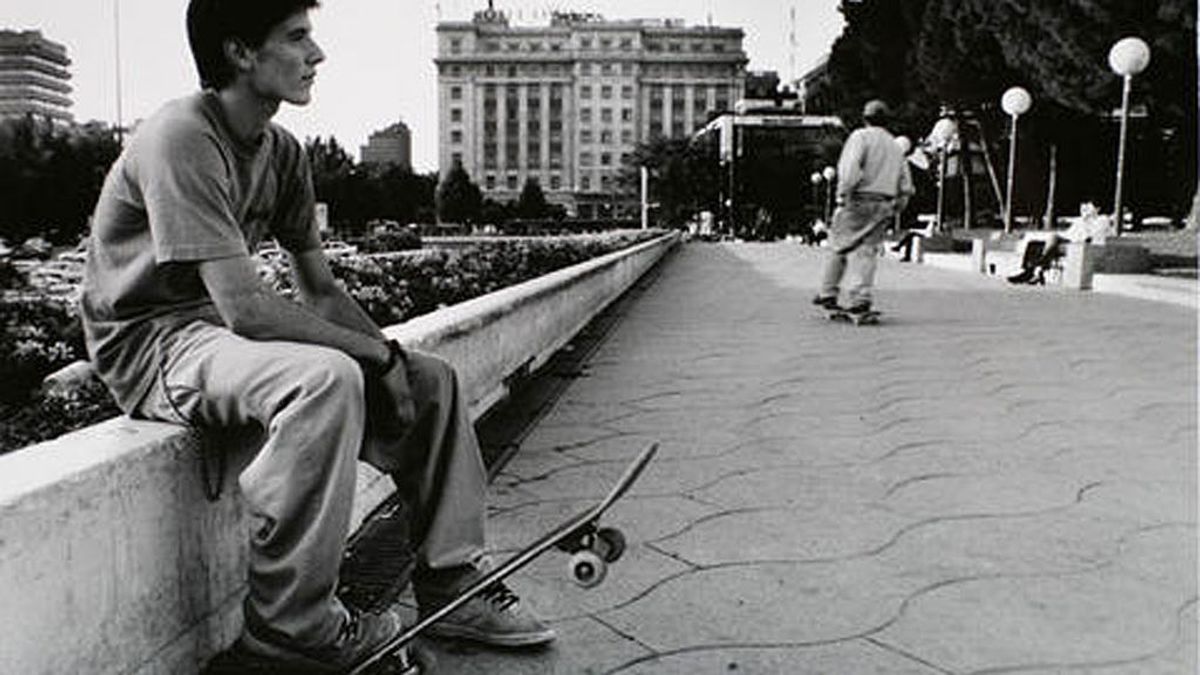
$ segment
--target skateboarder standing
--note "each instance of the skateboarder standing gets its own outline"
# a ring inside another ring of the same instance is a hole
[[[896,213],[902,212],[914,190],[903,151],[886,128],[890,112],[885,102],[875,99],[866,103],[863,110],[864,126],[851,133],[842,149],[838,165],[837,205],[829,234],[829,253],[824,267],[820,290],[812,303],[830,310],[838,307],[840,287],[849,265],[853,284],[848,290],[848,312],[864,315],[871,310],[874,276],[885,229]]]
[[[314,191],[305,153],[295,137],[270,121],[282,102],[306,105],[322,53],[312,36],[309,12],[318,0],[191,0],[187,12],[188,37],[202,86],[201,92],[168,103],[142,123],[108,174],[94,213],[81,305],[89,352],[98,372],[127,414],[200,427],[257,426],[265,441],[237,479],[252,521],[243,646],[250,652],[291,666],[341,671],[401,631],[395,613],[361,614],[343,605],[334,594],[351,518],[358,458],[388,473],[410,506],[417,563],[413,581],[421,613],[427,613],[479,577],[484,551],[484,468],[455,371],[445,362],[392,343],[337,283],[322,252],[314,215]],[[507,588],[497,585],[439,623],[435,631],[497,645],[526,645],[551,641],[555,636]],[[288,254],[302,305],[282,298],[260,280],[250,254],[264,237],[273,237]]]

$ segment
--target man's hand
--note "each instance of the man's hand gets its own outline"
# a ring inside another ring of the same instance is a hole
[[[366,396],[368,411],[368,423],[372,432],[383,438],[397,438],[404,435],[413,424],[416,416],[415,404],[407,372],[407,360],[401,347],[394,341],[390,341],[388,346],[390,355],[387,364],[379,369],[366,372]]]

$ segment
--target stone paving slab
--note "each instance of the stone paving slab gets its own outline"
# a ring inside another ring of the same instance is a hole
[[[877,302],[885,313],[882,326],[836,325],[808,304],[819,274],[820,251],[782,244],[688,244],[667,262],[655,284],[636,301],[491,486],[490,542],[500,558],[603,492],[645,443],[660,442],[660,455],[608,520],[625,531],[631,546],[600,587],[584,590],[569,582],[564,555],[545,555],[516,577],[512,584],[561,634],[552,648],[534,652],[491,652],[431,642],[445,673],[1010,673],[1197,673],[1197,328],[1195,311],[1185,307],[1053,288],[1009,287],[987,277],[882,261]]]

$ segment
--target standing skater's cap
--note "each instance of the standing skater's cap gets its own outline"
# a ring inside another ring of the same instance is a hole
[[[878,120],[887,119],[891,114],[889,106],[883,101],[879,99],[873,99],[866,102],[863,108],[862,115],[865,119],[872,120]]]

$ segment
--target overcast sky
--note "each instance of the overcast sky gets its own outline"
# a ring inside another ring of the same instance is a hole
[[[486,0],[326,0],[313,16],[315,37],[328,57],[319,69],[313,102],[304,108],[285,107],[276,119],[300,138],[332,135],[355,155],[370,133],[402,118],[413,131],[413,166],[420,171],[436,169],[436,120],[435,25],[440,20],[463,20],[487,4]],[[194,91],[197,87],[184,27],[186,0],[0,0],[0,29],[40,29],[46,37],[65,45],[70,55],[75,119],[117,120],[116,26],[120,33],[121,110],[125,123],[147,116],[164,101]],[[546,24],[543,14],[550,9],[601,13],[606,19],[682,18],[690,25],[706,24],[744,28],[750,69],[777,70],[786,81],[793,68],[800,73],[826,53],[843,26],[837,0],[517,0],[496,0],[496,7],[509,13],[516,24]],[[795,49],[791,50],[791,9],[795,8]]]

